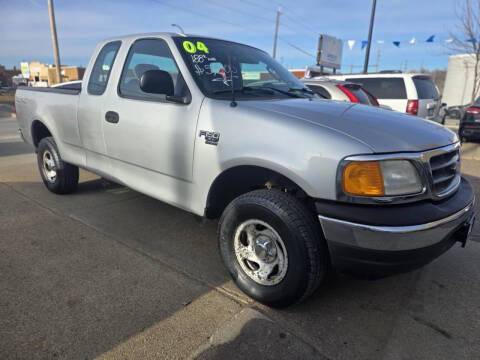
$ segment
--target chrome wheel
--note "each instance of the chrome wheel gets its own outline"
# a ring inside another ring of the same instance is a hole
[[[49,150],[45,150],[43,154],[42,168],[44,175],[47,180],[51,182],[55,182],[57,174],[56,170],[56,166],[52,155],[50,151]]]
[[[260,220],[252,219],[244,222],[237,227],[234,237],[234,249],[237,260],[244,272],[254,281],[262,285],[275,285],[282,281],[287,271],[288,265],[288,258],[284,242],[276,231],[268,224]]]

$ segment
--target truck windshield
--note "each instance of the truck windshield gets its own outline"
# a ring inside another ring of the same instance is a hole
[[[212,98],[229,99],[232,95],[232,85],[236,100],[240,100],[264,98],[292,98],[319,97],[309,89],[286,69],[264,52],[255,48],[231,42],[213,39],[196,37],[174,37],[175,42],[197,84],[205,95]]]

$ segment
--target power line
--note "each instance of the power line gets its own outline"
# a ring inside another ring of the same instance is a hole
[[[222,19],[216,18],[201,12],[187,8],[177,6],[170,3],[162,2],[158,0],[150,0],[159,5],[164,6],[171,8],[180,12],[185,12],[200,16],[203,18],[208,18],[215,21],[220,22],[246,30],[251,30],[244,26]],[[298,46],[293,44],[285,39],[279,36],[278,38],[284,42],[291,47],[304,54],[313,57],[315,56]],[[237,11],[233,9],[225,6],[222,7],[230,9],[228,10]],[[247,15],[250,16],[252,15]]]
[[[240,1],[250,5],[253,6],[269,11],[272,11],[272,9],[258,4],[258,3],[252,1],[246,0],[240,0]]]
[[[304,20],[301,22],[300,22],[296,20],[289,14],[285,11],[283,13],[287,19],[290,19],[290,21],[294,22],[298,25],[297,26],[299,25],[310,31],[314,32],[316,34],[318,31],[307,25],[305,23],[306,20]]]
[[[210,3],[214,6],[223,9],[223,10],[228,9],[229,11],[238,13],[243,14],[246,16],[255,18],[264,21],[269,22],[273,22],[273,17],[272,19],[261,16],[244,11],[237,8],[234,8],[227,6],[224,4],[215,0],[205,0]],[[282,21],[282,26],[287,28],[294,32],[298,30],[283,22]],[[276,12],[271,9],[268,9],[268,11],[273,13]],[[283,12],[280,13],[283,15],[289,17],[288,15]],[[264,9],[264,6],[260,8]],[[249,2],[248,2],[246,3],[253,4]],[[302,25],[301,23],[298,25]]]
[[[244,29],[241,25],[235,24],[220,18],[214,18],[204,13],[193,10],[189,8],[185,8],[183,7],[181,8],[172,4],[164,2],[160,2],[159,0],[150,0],[152,1],[159,5],[171,8],[178,11],[190,13],[195,15],[200,16],[203,18],[207,18],[230,25],[242,28]]]
[[[279,37],[279,39],[286,43],[286,44],[299,51],[308,56],[315,58],[315,55],[314,55],[299,47],[291,43],[285,39],[281,37]]]
[[[224,4],[220,2],[220,3],[214,0],[206,0],[206,1],[219,8],[225,9],[246,15],[247,16],[262,20],[262,21],[266,21],[269,22],[273,20],[247,12],[234,8],[236,9],[227,6]]]
[[[286,17],[290,19],[290,21],[294,22],[297,26],[301,26],[317,34],[317,30],[307,25],[312,20],[309,18],[304,18],[297,13],[291,8],[278,1],[274,1],[276,4],[284,9],[288,10],[288,14],[286,10],[285,12],[284,10],[285,17]],[[294,18],[295,16],[297,19],[296,21]]]
[[[300,20],[295,20],[293,16],[291,15],[292,11],[293,10],[289,9],[290,14],[282,10],[282,15],[283,15],[292,22],[295,23],[295,26],[300,26],[305,28],[306,29],[315,33],[317,33],[317,30],[305,24],[307,23],[307,22],[312,20],[306,19],[301,19],[297,14],[297,19],[299,19]],[[260,9],[272,12],[276,11],[275,10],[248,0],[239,0],[251,6],[256,7]],[[297,29],[294,29],[288,25],[284,23],[282,23],[282,25],[294,31],[297,31]],[[283,8],[286,8],[280,2],[276,2],[277,5]]]

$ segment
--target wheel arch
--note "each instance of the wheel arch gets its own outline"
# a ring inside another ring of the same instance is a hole
[[[215,178],[210,187],[208,192],[205,210],[205,216],[208,218],[216,218],[220,216],[227,205],[235,198],[247,192],[264,188],[270,189],[273,188],[278,188],[284,191],[289,192],[307,202],[309,207],[314,205],[304,188],[287,176],[276,170],[261,166],[253,165],[237,165],[224,170]]]
[[[53,137],[53,135],[49,128],[45,125],[45,123],[40,120],[36,119],[37,120],[32,121],[31,128],[30,127],[32,142],[36,150],[38,147],[38,145],[40,141],[44,138],[49,136]]]

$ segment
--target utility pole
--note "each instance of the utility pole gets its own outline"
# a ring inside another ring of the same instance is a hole
[[[368,39],[366,51],[365,58],[363,73],[367,73],[368,71],[368,67],[370,50],[374,21],[376,5],[376,0],[373,0],[372,8],[371,13],[369,29]]]
[[[377,49],[376,64],[376,72],[380,71],[379,70],[380,53],[380,48]]]
[[[56,67],[57,83],[61,83],[62,82],[61,77],[61,69],[59,52],[58,45],[56,28],[54,12],[53,5],[53,0],[47,0],[48,2],[49,13],[51,29],[52,40],[54,52],[55,61]]]
[[[281,12],[280,11],[280,7],[277,11],[276,16],[276,20],[275,31],[274,40],[272,57],[274,58],[276,57],[277,41],[278,37],[279,21]]]
[[[406,73],[408,68],[408,59],[405,60],[404,69],[404,73]]]
[[[422,56],[420,68],[420,73],[423,73],[424,71],[424,59]]]

